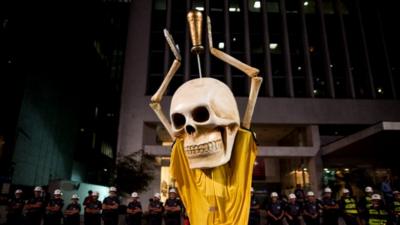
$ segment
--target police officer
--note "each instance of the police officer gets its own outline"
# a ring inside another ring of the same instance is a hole
[[[285,208],[285,214],[286,220],[289,225],[300,225],[302,210],[301,205],[302,204],[297,201],[296,200],[296,195],[292,193],[289,195],[288,203]]]
[[[250,212],[249,221],[249,225],[259,225],[260,223],[260,214],[259,209],[260,211],[260,205],[257,199],[254,194],[254,189],[255,188],[251,187],[251,197]]]
[[[346,224],[347,225],[358,225],[359,223],[359,219],[358,217],[359,213],[357,208],[357,204],[356,200],[352,197],[350,195],[350,191],[347,189],[343,189],[343,194],[339,204],[341,214]]]
[[[22,193],[23,193],[21,189],[17,189],[15,192],[15,197],[9,200],[8,209],[7,220],[7,224],[10,225],[19,225],[23,223],[23,217],[24,201],[22,198]]]
[[[267,213],[268,221],[270,225],[282,225],[282,220],[284,216],[284,207],[281,201],[279,201],[278,196],[279,195],[275,192],[272,192],[271,195],[271,201],[267,208]]]
[[[149,224],[152,225],[161,225],[162,223],[162,215],[164,210],[163,205],[163,204],[160,200],[161,197],[159,193],[155,193],[153,198],[151,199],[148,207],[149,215]]]
[[[332,190],[328,187],[324,189],[324,191],[323,196],[321,204],[322,204],[323,216],[323,224],[326,225],[336,225],[338,224],[339,210],[339,206],[337,202],[332,198]]]
[[[93,193],[93,192],[91,189],[90,191],[89,189],[88,194],[84,199],[82,204],[85,209],[89,203],[90,205],[90,203],[93,199],[92,195]],[[86,221],[86,219],[87,215],[86,210],[84,210],[84,221]]]
[[[169,197],[166,201],[165,203],[166,221],[165,220],[166,225],[180,225],[181,213],[181,206],[182,204],[179,198],[177,198],[176,188],[171,188],[169,191]]]
[[[302,189],[300,184],[297,184],[294,193],[296,196],[296,200],[302,207],[305,201],[305,194],[303,189]]]
[[[63,205],[64,207],[64,202],[60,195],[62,195],[61,190],[57,189],[54,192],[53,198],[49,200],[49,202],[47,205],[46,209],[46,213],[44,223],[44,225],[60,225],[63,216],[62,211]]]
[[[97,191],[93,192],[91,196],[91,200],[87,202],[85,209],[86,216],[84,218],[85,225],[100,225],[101,223],[101,215],[102,203],[98,200],[99,194]]]
[[[368,210],[372,204],[371,197],[373,193],[373,191],[372,187],[367,186],[364,191],[365,191],[365,195],[361,198],[358,204],[360,218],[364,221],[365,224],[367,222],[367,218]]]
[[[107,197],[103,200],[102,210],[102,216],[104,224],[105,225],[118,225],[118,210],[120,202],[117,196],[117,189],[114,187],[110,187],[109,192],[109,196]]]
[[[134,192],[131,195],[132,199],[129,203],[127,207],[127,215],[126,217],[127,225],[141,225],[142,215],[142,207],[140,202],[139,199],[138,193]]]
[[[371,197],[371,205],[367,212],[367,217],[368,225],[386,225],[388,222],[389,216],[388,212],[383,205],[383,203],[380,195],[378,194],[373,194]]]
[[[303,216],[304,220],[307,225],[319,225],[320,221],[320,212],[321,206],[315,197],[315,195],[312,191],[308,191],[310,192],[307,192],[307,199],[305,203],[304,202],[303,212]]]
[[[393,224],[398,225],[400,224],[400,192],[398,191],[393,191],[394,199],[391,206],[390,211],[392,216],[392,220]]]
[[[64,225],[80,225],[80,217],[81,205],[78,203],[79,199],[78,195],[77,194],[73,194],[71,198],[71,203],[67,205],[66,209],[64,212]]]
[[[43,190],[40,186],[38,186],[34,188],[34,197],[28,200],[28,202],[26,203],[24,208],[26,212],[26,224],[29,225],[40,225],[42,220],[45,205],[44,200],[41,196],[41,194]]]

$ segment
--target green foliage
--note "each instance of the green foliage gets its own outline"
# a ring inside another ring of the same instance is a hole
[[[119,157],[117,161],[116,170],[117,176],[115,182],[118,187],[120,191],[130,193],[134,191],[139,192],[146,190],[146,189],[154,178],[153,172],[155,164],[155,160],[154,156],[146,154],[142,151],[139,151],[132,154],[124,156]]]

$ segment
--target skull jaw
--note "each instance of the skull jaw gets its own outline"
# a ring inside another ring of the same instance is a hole
[[[232,126],[225,126],[222,132],[218,129],[200,136],[201,137],[193,137],[189,136],[184,139],[184,144],[186,156],[189,162],[189,167],[192,169],[201,169],[212,168],[220,166],[225,164],[230,160],[236,135],[238,130],[238,126],[234,125]]]

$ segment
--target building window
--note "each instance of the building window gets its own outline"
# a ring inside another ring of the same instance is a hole
[[[386,33],[392,33],[386,23],[394,19],[378,13],[380,11],[368,2],[343,0],[273,0],[269,1],[251,0],[243,1],[237,0],[225,1],[188,1],[187,5],[175,0],[156,0],[153,4],[153,9],[147,92],[148,96],[156,92],[173,60],[173,56],[165,42],[162,31],[165,27],[169,29],[180,49],[182,57],[182,65],[172,80],[167,93],[170,96],[184,82],[198,77],[197,62],[196,57],[189,53],[191,43],[186,23],[186,14],[189,9],[198,9],[212,18],[214,46],[240,60],[260,70],[260,75],[266,79],[260,91],[260,96],[281,97],[350,98],[393,98],[399,85],[398,63],[393,61],[394,51],[387,45],[396,46],[396,40]],[[204,76],[211,76],[224,82],[230,87],[236,96],[248,96],[249,78],[242,72],[227,65],[209,54],[203,54],[202,65]],[[203,44],[206,49],[206,27],[203,27]]]

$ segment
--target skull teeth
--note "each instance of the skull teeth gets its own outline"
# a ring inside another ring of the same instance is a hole
[[[222,139],[218,139],[220,140],[217,140],[205,143],[199,145],[195,145],[185,146],[185,150],[188,158],[194,158],[196,157],[208,155],[219,151],[222,149],[224,149],[224,145]]]

